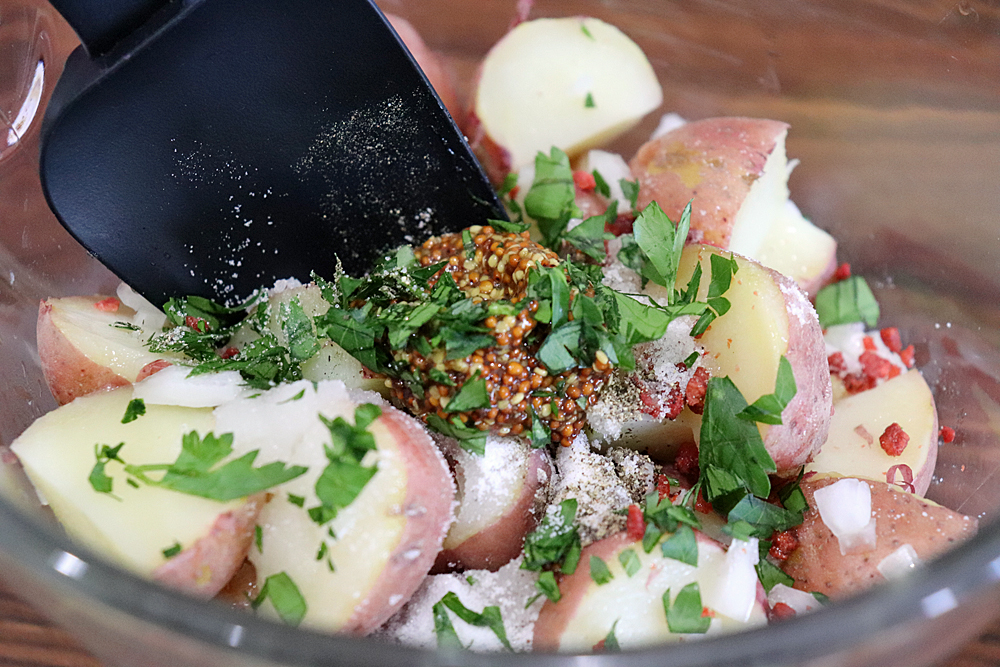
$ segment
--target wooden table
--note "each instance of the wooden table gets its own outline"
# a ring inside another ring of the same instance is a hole
[[[3,589],[0,583],[0,667],[102,667],[100,663],[81,648],[70,634],[52,624],[43,614]],[[1000,618],[978,639],[962,648],[958,654],[939,667],[1000,667]]]

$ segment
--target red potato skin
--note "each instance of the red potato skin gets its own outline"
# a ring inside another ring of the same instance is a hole
[[[427,46],[423,39],[411,23],[397,15],[386,13],[385,16],[415,59],[455,122],[461,128],[464,124],[464,114],[450,76],[441,57]]]
[[[379,627],[404,605],[424,580],[435,561],[452,520],[452,505],[455,493],[453,481],[447,463],[423,427],[414,418],[384,404],[380,420],[394,435],[407,471],[407,497],[399,509],[407,518],[404,531],[376,585],[356,608],[341,631],[365,636]]]
[[[773,458],[779,475],[797,472],[798,468],[808,462],[820,450],[828,435],[833,409],[833,397],[825,344],[821,328],[809,299],[793,280],[773,270],[765,268],[778,285],[785,299],[789,323],[788,350],[784,353],[792,368],[797,390],[795,395],[782,412],[782,424],[770,426],[764,436],[765,447]],[[811,313],[809,317],[796,317],[795,313]]]
[[[590,586],[594,584],[587,566],[591,556],[595,556],[607,562],[616,558],[618,553],[631,546],[641,547],[641,543],[629,538],[627,532],[623,531],[588,545],[582,551],[578,566],[573,574],[559,577],[559,586],[562,596],[558,603],[546,600],[535,623],[532,646],[534,650],[555,651],[559,649],[560,639],[572,620],[578,607],[585,596]]]
[[[52,305],[47,299],[40,302],[36,331],[37,348],[44,378],[55,400],[61,405],[67,404],[76,398],[97,391],[131,385],[130,381],[106,367],[99,365],[84,355],[72,344],[52,321]],[[96,303],[105,297],[90,297]]]
[[[507,174],[511,172],[512,162],[509,151],[499,145],[489,137],[474,110],[470,109],[467,113],[465,131],[471,148],[482,166],[490,181],[496,186],[502,184]]]
[[[544,503],[538,492],[544,481],[551,479],[552,471],[548,456],[543,450],[534,450],[528,460],[526,477],[519,500],[496,522],[453,548],[442,550],[438,556],[432,572],[437,573],[467,570],[488,570],[494,572],[521,553],[525,536],[537,526]]]
[[[217,595],[227,584],[241,567],[254,539],[254,530],[259,514],[268,500],[268,493],[259,493],[247,498],[243,506],[236,510],[224,513],[217,518],[209,533],[152,572],[152,578],[160,584],[200,597],[208,598]]]
[[[689,240],[724,248],[728,247],[735,217],[754,182],[759,178],[769,155],[774,149],[777,137],[788,130],[789,125],[780,121],[734,117],[724,117],[691,122],[643,145],[630,162],[631,170],[639,182],[638,211],[643,209],[654,199],[672,220],[678,220],[686,204],[693,199]]]
[[[795,579],[795,588],[810,592],[820,592],[832,598],[842,598],[862,591],[885,580],[876,568],[881,560],[904,544],[910,543],[921,560],[928,560],[975,535],[978,521],[881,482],[865,480],[872,492],[872,507],[876,522],[876,545],[873,551],[843,555],[840,551],[838,540],[823,522],[815,508],[814,491],[839,481],[839,476],[813,480],[802,481],[801,488],[811,509],[806,512],[803,524],[796,529],[799,545],[782,565],[782,569]]]

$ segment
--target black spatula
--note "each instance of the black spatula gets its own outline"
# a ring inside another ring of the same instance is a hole
[[[387,22],[369,0],[53,0],[54,5],[74,27],[92,57],[80,48],[71,55],[46,114],[40,169],[49,203],[65,227],[104,264],[155,304],[173,295],[195,294],[235,303],[278,277],[308,278],[311,270],[330,276],[338,256],[349,273],[363,273],[382,250],[503,215],[501,206],[456,127]]]

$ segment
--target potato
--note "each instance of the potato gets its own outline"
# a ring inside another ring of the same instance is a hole
[[[263,500],[260,496],[223,503],[147,485],[134,488],[126,483],[118,463],[108,463],[106,472],[114,478],[113,496],[96,492],[87,479],[96,461],[94,447],[99,443],[114,445],[125,442],[120,455],[132,464],[173,463],[181,449],[181,437],[192,430],[204,435],[214,429],[215,421],[210,410],[170,406],[148,405],[146,414],[127,424],[120,423],[133,392],[129,386],[82,397],[38,419],[11,445],[44,503],[49,504],[69,536],[133,572],[199,595],[212,596],[225,585],[244,559]],[[183,551],[169,560],[162,551],[179,544]]]
[[[656,200],[672,220],[677,220],[686,204],[693,200],[690,235],[693,240],[733,251],[751,258],[792,278],[808,293],[814,293],[835,269],[836,242],[830,235],[809,223],[788,199],[787,183],[789,172],[785,151],[786,123],[772,120],[741,118],[712,118],[684,124],[644,144],[629,164],[640,183],[639,209]]]
[[[830,473],[885,482],[889,468],[900,464],[909,466],[913,476],[913,492],[920,497],[926,493],[932,478],[938,451],[938,423],[936,406],[930,389],[918,370],[911,370],[867,391],[848,396],[834,403],[834,412],[827,441],[806,468],[807,472]],[[909,442],[900,456],[890,456],[880,447],[879,438],[891,423],[898,423],[909,437]],[[902,473],[895,473],[895,479],[902,480]]]
[[[774,390],[778,366],[781,356],[787,357],[793,372],[798,392],[782,412],[783,425],[758,424],[765,446],[775,462],[779,475],[792,473],[811,458],[826,440],[831,418],[832,392],[824,341],[815,311],[804,295],[791,280],[746,258],[735,255],[738,270],[726,295],[733,306],[728,312],[715,320],[697,341],[707,349],[702,361],[713,376],[729,376],[749,404]],[[687,284],[697,262],[701,263],[703,273],[699,298],[705,299],[711,275],[710,257],[714,254],[730,254],[708,245],[692,245],[684,248],[678,271],[678,284]]]
[[[172,361],[183,360],[183,355],[151,353],[145,344],[155,329],[137,327],[132,321],[136,313],[113,297],[101,296],[80,296],[42,300],[40,304],[36,332],[38,352],[43,373],[50,390],[59,404],[65,404],[80,396],[102,389],[124,386],[136,381],[137,377],[146,365],[159,360]]]
[[[401,17],[387,12],[385,16],[414,58],[452,117],[460,128],[464,123],[464,114],[460,104],[449,72],[442,58],[435,52],[428,47],[413,25]]]
[[[626,131],[662,102],[662,90],[649,62],[636,44],[615,27],[594,18],[569,17],[554,19],[543,18],[520,23],[493,46],[482,63],[477,83],[469,133],[472,145],[492,178],[496,180],[533,162],[537,153],[557,146],[573,157]]]
[[[876,522],[876,542],[873,550],[842,554],[837,538],[821,519],[814,498],[815,491],[843,479],[838,476],[817,477],[813,480],[804,480],[801,486],[811,509],[806,512],[803,524],[796,529],[799,545],[782,565],[782,569],[795,579],[795,588],[811,592],[819,592],[834,598],[847,596],[861,591],[885,579],[877,568],[881,561],[904,545],[909,544],[921,560],[929,560],[975,534],[977,527],[977,519],[959,514],[925,499],[900,490],[884,482],[864,480],[871,490],[872,515]]]
[[[533,645],[535,649],[588,652],[606,637],[615,623],[615,635],[622,649],[680,640],[685,636],[671,633],[667,625],[662,596],[669,588],[672,601],[684,586],[698,581],[704,607],[714,613],[708,635],[732,631],[766,623],[764,596],[753,567],[758,558],[756,540],[735,549],[729,555],[720,544],[695,531],[698,553],[697,567],[663,556],[658,545],[647,555],[640,544],[621,532],[593,543],[583,549],[579,565],[573,574],[561,577],[559,582],[562,598],[557,602],[546,601],[535,625]],[[607,583],[598,585],[591,575],[589,562],[592,556],[602,560],[614,577]],[[631,548],[641,567],[629,577],[618,557]]]
[[[536,527],[541,515],[553,471],[550,457],[545,449],[533,450],[521,439],[490,436],[487,441],[484,455],[469,453],[452,440],[445,446],[445,454],[451,462],[458,488],[456,517],[443,543],[443,548],[436,561],[435,572],[445,572],[454,569],[471,569],[495,571],[520,554],[526,534]]]
[[[319,526],[306,512],[319,504],[314,485],[328,462],[323,446],[330,444],[330,432],[318,416],[343,417],[353,424],[355,407],[361,402],[380,401],[378,395],[365,391],[353,397],[342,382],[299,381],[216,408],[218,430],[234,433],[236,453],[259,449],[258,465],[277,460],[310,468],[307,473],[271,491],[276,495],[260,515],[261,548],[252,547],[249,555],[261,586],[268,577],[283,572],[297,585],[308,607],[302,624],[316,629],[365,634],[379,626],[406,602],[430,570],[450,524],[454,487],[447,465],[423,427],[416,420],[384,404],[382,416],[367,428],[374,435],[377,449],[368,453],[362,464],[377,466],[377,471],[349,506],[339,509],[334,520]],[[264,603],[260,612],[275,615],[271,603]]]

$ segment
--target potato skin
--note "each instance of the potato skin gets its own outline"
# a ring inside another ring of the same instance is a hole
[[[60,330],[53,321],[52,314],[53,307],[49,300],[40,301],[36,330],[37,348],[44,378],[53,396],[59,405],[67,404],[76,398],[96,391],[115,388],[132,384],[128,379],[119,375],[107,367],[99,365],[78,350]],[[91,297],[95,303],[105,297]]]
[[[789,125],[781,121],[735,117],[720,117],[687,123],[643,145],[630,162],[631,170],[639,182],[638,211],[643,209],[654,199],[672,220],[678,220],[686,204],[694,198],[691,220],[691,240],[723,248],[728,248],[735,217],[754,182],[760,177],[768,157],[775,147],[778,138],[789,129]]]
[[[245,504],[236,510],[221,514],[214,523],[209,533],[152,572],[152,578],[159,583],[199,597],[212,597],[219,593],[241,567],[254,539],[254,527],[261,510],[268,500],[268,493],[259,493],[247,498]]]
[[[977,529],[977,519],[963,515],[882,482],[863,480],[870,486],[872,497],[872,512],[876,519],[876,549],[865,553],[841,554],[838,540],[822,521],[815,507],[814,491],[844,478],[838,477],[825,477],[821,479],[803,481],[801,486],[811,509],[805,513],[804,523],[796,529],[799,545],[782,565],[782,569],[795,579],[795,588],[810,592],[818,592],[833,598],[841,598],[864,590],[885,580],[877,568],[880,561],[904,544],[910,544],[922,560],[928,560],[974,535]]]

